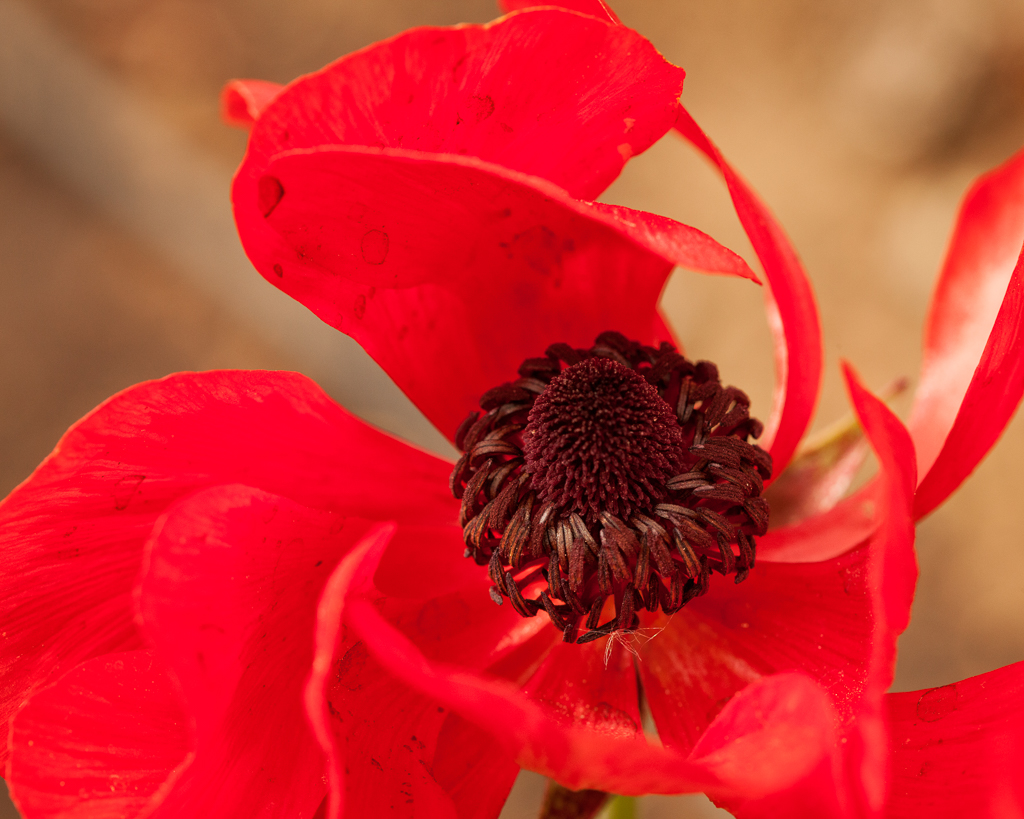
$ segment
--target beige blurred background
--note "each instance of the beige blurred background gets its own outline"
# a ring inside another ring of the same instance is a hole
[[[180,370],[230,367],[295,369],[308,373],[357,413],[430,447],[445,444],[354,346],[267,285],[248,266],[234,236],[226,188],[246,138],[218,122],[217,93],[226,78],[249,75],[283,82],[407,26],[490,20],[496,12],[485,0],[0,0],[0,494],[6,494],[44,457],[67,426],[109,394],[138,381]],[[848,0],[839,3],[804,0],[618,0],[619,15],[688,72],[684,102],[780,217],[810,270],[826,331],[827,373],[817,428],[846,412],[836,361],[849,358],[874,389],[918,371],[921,322],[959,198],[971,179],[1024,145],[1024,5],[1017,0]],[[939,685],[1024,658],[1024,506],[1018,500],[1024,449],[1024,426],[1016,421],[975,476],[919,529],[920,580],[911,627],[902,640],[896,689]],[[767,412],[773,373],[757,288],[678,272],[663,302],[690,355],[717,360],[726,379],[749,391],[762,418]],[[722,188],[707,167],[679,142],[669,138],[632,163],[605,199],[652,210],[695,224],[743,253],[748,250]],[[726,816],[696,798],[643,800],[641,817]],[[517,787],[504,818],[535,816],[540,784],[527,776]]]

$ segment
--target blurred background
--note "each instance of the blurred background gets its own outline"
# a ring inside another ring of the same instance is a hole
[[[241,75],[285,82],[342,54],[414,25],[488,21],[497,13],[487,0],[0,0],[0,495],[26,477],[71,423],[119,388],[179,370],[221,368],[288,368],[308,373],[357,414],[440,452],[447,446],[359,349],[267,284],[250,268],[236,241],[228,199],[229,179],[245,148],[245,134],[220,124],[217,97],[224,80]],[[683,100],[700,123],[772,207],[800,252],[817,291],[825,333],[827,370],[817,429],[847,412],[836,361],[848,358],[874,390],[919,370],[921,323],[959,199],[972,178],[1024,146],[1024,5],[1017,0],[864,0],[824,3],[813,0],[617,0],[618,14],[688,72]],[[919,526],[920,579],[911,627],[901,640],[897,690],[940,685],[1024,658],[1024,506],[1019,501],[1024,427],[1018,419],[976,474],[946,505]],[[768,412],[773,377],[768,335],[756,287],[678,271],[662,302],[689,355],[718,361],[724,379],[748,391],[761,418]],[[603,199],[655,211],[695,225],[752,258],[721,184],[694,152],[670,137],[631,163]],[[643,818],[726,816],[701,797],[643,799]],[[523,776],[502,817],[535,817],[542,783]],[[893,403],[904,418],[910,402],[905,395]]]

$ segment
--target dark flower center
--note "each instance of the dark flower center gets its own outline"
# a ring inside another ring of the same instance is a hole
[[[602,512],[629,519],[634,509],[650,509],[666,494],[665,484],[681,467],[682,432],[670,407],[640,373],[609,358],[592,357],[573,365],[554,378],[533,404],[523,436],[525,467],[539,500],[578,514],[589,524],[597,523]]]
[[[749,398],[737,388],[721,386],[715,364],[689,361],[665,342],[656,350],[606,331],[588,351],[555,343],[542,358],[527,359],[519,368],[520,379],[489,390],[481,399],[482,412],[473,412],[460,427],[455,442],[464,453],[452,473],[451,490],[462,502],[460,517],[469,556],[489,568],[492,598],[500,604],[506,597],[523,617],[545,610],[568,642],[587,642],[615,631],[636,629],[640,608],[671,614],[707,590],[712,570],[744,580],[755,560],[755,538],[767,530],[768,507],[760,492],[771,473],[771,456],[746,439],[759,437],[763,425],[748,415]]]

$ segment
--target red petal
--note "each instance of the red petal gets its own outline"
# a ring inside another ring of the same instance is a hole
[[[577,205],[613,218],[611,224],[639,245],[661,256],[675,265],[706,273],[735,276],[748,279],[760,285],[760,280],[740,256],[698,229],[656,214],[635,210],[622,206],[598,202],[581,203]]]
[[[859,425],[851,415],[822,432],[804,440],[785,471],[779,474],[764,494],[771,511],[770,525],[774,528],[789,526],[828,511],[844,498],[864,463],[869,449]]]
[[[589,347],[599,333],[610,328],[649,343],[653,338],[657,299],[673,264],[752,277],[744,262],[705,235],[667,219],[628,210],[580,203],[552,184],[470,158],[442,157],[407,151],[336,147],[281,156],[270,164],[261,206],[258,187],[236,183],[235,202],[242,240],[264,276],[311,308],[324,320],[357,339],[441,430],[450,436],[488,388],[513,379],[523,358],[540,355],[554,341]]]
[[[397,633],[365,603],[350,602],[350,623],[361,635],[369,651],[393,674],[449,706],[491,734],[497,744],[516,756],[521,765],[551,776],[570,788],[592,787],[620,793],[680,792],[722,787],[743,794],[759,794],[792,780],[792,771],[780,766],[740,770],[731,758],[721,756],[693,765],[684,756],[647,742],[639,733],[630,739],[633,723],[622,716],[626,709],[599,699],[601,692],[565,697],[564,693],[574,685],[593,685],[608,690],[592,673],[582,679],[574,677],[559,681],[554,694],[555,708],[548,708],[501,681],[468,673],[463,668],[429,661]],[[783,737],[788,732],[787,721],[763,713],[759,724],[767,733],[778,729]],[[622,690],[613,698],[621,705],[626,705]],[[594,649],[594,661],[601,655]]]
[[[621,24],[615,13],[604,0],[559,0],[559,2],[543,3],[536,0],[499,0],[498,5],[505,13],[540,6],[551,6],[590,15],[617,24]]]
[[[761,443],[773,456],[775,474],[781,473],[791,458],[810,421],[819,392],[822,364],[821,330],[814,295],[801,263],[784,233],[768,209],[730,166],[685,109],[680,107],[675,129],[707,156],[722,171],[738,216],[762,264],[770,289],[765,291],[769,325],[774,336],[777,379],[772,411]]]
[[[826,562],[782,564],[760,562],[745,582],[738,585],[714,577],[709,593],[691,602],[640,648],[642,662],[638,665],[646,696],[663,743],[687,753],[728,700],[748,683],[777,671],[804,670],[831,694],[843,719],[847,718],[865,683],[865,666],[870,654],[870,596],[865,584],[865,549]]]
[[[455,805],[458,819],[493,819],[500,813],[520,767],[509,757],[495,751],[493,738],[453,711],[446,715],[439,731],[430,771],[433,778],[451,798]],[[431,700],[435,711],[438,706]]]
[[[886,697],[892,744],[891,782],[886,816],[890,819],[985,817],[996,819],[1024,816],[1024,790],[1021,773],[1024,768],[1024,663],[1019,663],[939,688],[893,694]]]
[[[875,516],[875,495],[878,486],[872,481],[852,495],[844,499],[823,514],[808,518],[794,525],[772,530],[758,540],[757,549],[758,559],[781,562],[814,562],[831,559],[848,552],[867,540],[878,526]]]
[[[369,652],[392,674],[450,707],[491,734],[498,746],[515,755],[521,765],[552,777],[571,789],[594,788],[623,794],[670,793],[717,789],[746,796],[760,795],[791,783],[795,771],[785,765],[742,766],[729,754],[693,761],[662,746],[649,743],[641,736],[625,738],[621,721],[585,717],[569,726],[564,716],[540,705],[503,681],[490,679],[445,664],[431,663],[366,603],[354,599],[348,603],[349,623],[360,634]],[[755,719],[765,738],[753,741],[755,748],[777,731],[782,744],[794,739],[786,710],[765,709]],[[808,733],[799,731],[802,740]]]
[[[11,736],[12,754],[7,776],[12,795],[24,819],[116,819],[139,816],[176,767],[188,761],[191,733],[174,686],[158,659],[149,650],[102,655],[75,667],[56,684],[35,693],[15,719]]]
[[[335,793],[341,792],[342,765],[352,765],[352,740],[346,762],[344,732],[358,714],[338,713],[337,702],[322,700],[328,680],[339,680],[338,694],[374,685],[384,671],[445,709],[450,708],[493,737],[490,753],[514,753],[527,767],[555,776],[568,787],[596,787],[620,793],[671,792],[718,787],[745,798],[788,785],[801,768],[792,761],[821,753],[822,744],[809,743],[809,738],[821,735],[820,708],[796,708],[787,683],[767,685],[772,695],[753,694],[749,719],[728,716],[705,760],[695,765],[668,749],[624,736],[624,720],[611,718],[615,709],[637,715],[626,687],[601,679],[604,661],[598,648],[575,646],[576,656],[564,648],[564,659],[549,663],[530,686],[552,705],[542,705],[502,679],[476,674],[462,666],[430,660],[361,596],[367,585],[376,570],[381,544],[369,542],[343,560],[322,598],[314,675],[307,690],[307,704],[321,739],[334,756]],[[769,752],[794,744],[785,764],[737,765],[745,749]],[[630,666],[621,646],[612,646],[612,677]],[[401,774],[400,757],[393,755],[389,765],[380,765],[379,773],[390,774],[396,764]],[[559,680],[555,667],[567,664],[574,676]],[[754,737],[741,736],[734,724],[756,728]],[[569,688],[585,683],[594,690],[573,696]],[[414,716],[417,710],[403,699],[395,704]],[[372,732],[360,738],[360,748],[372,742]],[[346,652],[339,657],[337,640],[341,634]],[[731,751],[711,753],[729,744]],[[347,631],[339,623],[344,611]],[[737,703],[748,702],[742,694]]]
[[[313,665],[305,696],[307,715],[327,756],[331,797],[327,817],[385,815],[437,817],[472,819],[496,816],[519,769],[506,754],[497,752],[489,738],[430,698],[403,684],[378,665],[361,641],[341,624],[341,610],[351,585],[364,586],[376,567],[363,559],[369,553],[377,558],[394,530],[379,526],[337,568],[320,598]]]
[[[252,126],[271,102],[280,94],[283,86],[277,83],[259,80],[248,79],[246,80],[233,80],[226,84],[221,93],[221,117],[228,124],[247,129]]]
[[[463,556],[464,544],[462,529],[456,523],[448,526],[428,527],[403,525],[396,531],[384,553],[374,578],[374,586],[389,598],[436,598],[468,587],[488,598],[487,589],[491,584],[485,567],[478,566],[474,561]]]
[[[458,508],[445,489],[449,465],[378,432],[350,416],[307,379],[297,374],[261,372],[217,372],[179,375],[136,386],[114,397],[73,427],[35,473],[0,505],[0,540],[6,564],[0,580],[0,632],[7,634],[0,651],[4,680],[0,717],[5,721],[34,687],[94,655],[139,647],[130,594],[138,574],[144,542],[157,518],[176,500],[202,487],[240,481],[318,508],[431,524],[448,524]]]
[[[606,640],[583,645],[560,643],[548,655],[544,662],[522,690],[531,698],[550,709],[563,724],[592,730],[598,733],[624,737],[632,739],[642,731],[636,673],[632,654],[615,641],[606,649]]]
[[[823,819],[846,816],[849,798],[835,772],[838,718],[828,695],[806,675],[791,672],[764,678],[748,686],[729,701],[693,750],[692,758],[733,766],[749,777],[760,775],[769,781],[774,779],[779,768],[790,771],[800,782],[799,794],[787,788],[753,800],[738,799],[728,792],[709,794],[740,819]],[[771,715],[770,727],[766,726],[765,715]]]
[[[927,514],[946,499],[974,469],[998,438],[1016,410],[1024,393],[1024,253],[1022,253],[1013,272],[984,350],[953,423],[939,453],[921,483],[915,501],[915,516],[919,518]]]
[[[877,515],[881,524],[871,543],[868,584],[872,592],[872,649],[865,692],[857,710],[857,722],[844,749],[854,785],[864,806],[873,813],[879,811],[886,797],[888,736],[884,718],[883,696],[893,680],[897,638],[907,626],[918,572],[914,551],[914,524],[912,509],[916,477],[916,457],[909,433],[883,402],[865,390],[850,367],[844,364],[844,373],[852,403],[880,465]]]
[[[368,522],[303,507],[284,498],[235,484],[201,491],[173,506],[155,527],[138,593],[138,605],[144,632],[181,685],[188,711],[196,722],[196,758],[165,797],[156,816],[216,815],[272,818],[312,816],[325,796],[323,753],[303,717],[302,692],[311,662],[316,603],[334,565],[367,530]]]
[[[1024,152],[1020,152],[1001,166],[978,179],[965,197],[931,304],[924,339],[924,359],[910,424],[918,452],[918,472],[923,479],[936,459],[953,424],[986,344],[1024,240]],[[1000,430],[1006,419],[997,419],[994,425]],[[971,462],[964,475],[974,467]]]
[[[842,687],[832,688],[834,698],[838,692],[839,718],[843,740],[833,746],[833,753],[800,781],[763,799],[744,802],[728,798],[724,802],[741,819],[759,819],[776,816],[849,817],[877,816],[883,808],[887,790],[888,734],[883,711],[883,697],[892,680],[897,637],[907,624],[917,571],[913,550],[914,529],[911,509],[916,477],[916,460],[909,433],[880,400],[867,393],[847,366],[844,370],[853,406],[881,465],[876,497],[879,527],[871,542],[859,581],[869,609],[862,613],[861,624],[870,631],[860,639],[866,656],[857,675],[862,683],[842,694]]]
[[[685,72],[665,61],[652,45],[634,31],[587,16],[547,8],[515,14],[485,25],[414,29],[344,57],[320,71],[293,82],[263,114],[254,130],[236,183],[262,178],[269,158],[282,151],[332,145],[352,145],[472,156],[549,180],[581,199],[595,199],[618,175],[628,158],[644,151],[671,128]]]

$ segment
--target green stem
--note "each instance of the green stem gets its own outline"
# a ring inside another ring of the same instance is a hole
[[[636,815],[636,801],[634,797],[619,796],[615,796],[608,802],[602,819],[635,819]]]

